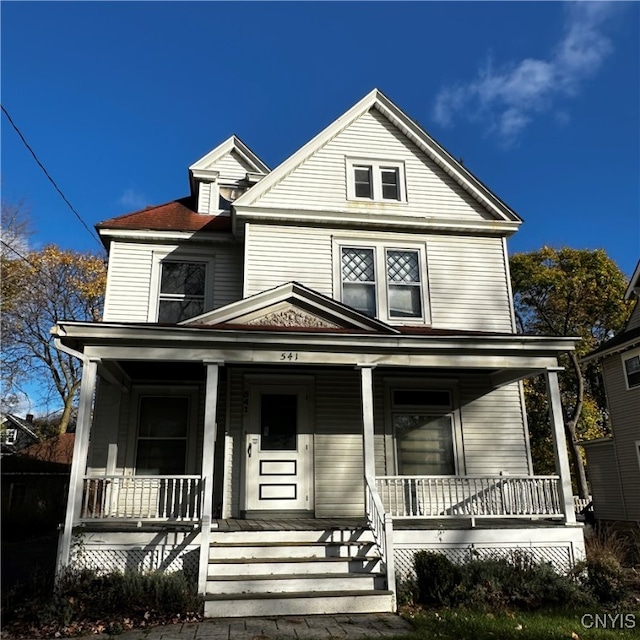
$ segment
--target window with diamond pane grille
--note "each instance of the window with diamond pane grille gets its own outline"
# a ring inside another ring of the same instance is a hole
[[[405,251],[389,250],[387,253],[387,262],[388,278],[390,282],[405,282],[416,283],[420,282],[420,275],[418,257],[417,251]]]
[[[341,258],[343,302],[348,305],[368,315],[375,317],[377,309],[376,303],[375,264],[375,254],[373,249],[363,248],[343,248]]]
[[[410,251],[387,250],[387,273],[389,305],[389,317],[418,317],[422,316],[421,305],[420,272],[418,252]]]

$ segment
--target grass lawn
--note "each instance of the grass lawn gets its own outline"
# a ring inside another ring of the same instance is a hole
[[[583,613],[570,612],[564,613],[552,612],[489,614],[461,609],[453,610],[442,609],[415,613],[407,616],[415,626],[415,633],[405,636],[406,640],[589,640],[623,640],[640,637],[640,611],[626,613],[613,622],[610,617],[605,620],[609,628],[603,629],[602,611],[594,612],[582,622]],[[595,613],[600,615],[598,622],[600,628],[596,628]]]

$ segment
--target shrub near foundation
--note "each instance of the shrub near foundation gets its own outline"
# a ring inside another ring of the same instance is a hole
[[[494,559],[474,560],[462,565],[456,565],[439,553],[424,551],[416,554],[415,561],[419,603],[429,606],[460,606],[475,609],[497,611],[511,608],[529,610],[592,606],[596,603],[590,593],[570,577],[557,574],[549,564],[535,564],[522,555],[508,559]]]
[[[137,572],[98,574],[90,570],[69,570],[59,580],[53,592],[40,589],[30,590],[26,584],[8,594],[3,594],[3,628],[18,637],[48,637],[58,633],[65,636],[91,632],[107,632],[113,634],[132,627],[182,620],[197,619],[200,615],[202,602],[194,585],[180,572],[168,574],[158,572],[144,573]]]

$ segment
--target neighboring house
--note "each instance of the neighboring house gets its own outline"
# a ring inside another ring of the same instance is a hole
[[[640,260],[625,293],[626,300],[636,300],[634,308],[624,330],[582,360],[586,362],[600,360],[609,411],[612,437],[582,442],[586,451],[595,518],[599,520],[640,522],[640,302]]]
[[[54,330],[57,347],[85,361],[69,502],[59,553],[61,566],[72,559],[73,532],[82,529],[82,562],[95,567],[186,569],[196,573],[208,616],[393,610],[395,606],[395,576],[411,574],[416,549],[437,549],[456,559],[521,550],[566,569],[585,552],[582,531],[575,519],[557,379],[557,357],[575,346],[574,338],[516,336],[506,242],[522,222],[515,213],[386,97],[376,89],[272,171],[234,135],[190,167],[189,197],[102,222],[97,227],[110,255],[103,323],[59,322]],[[558,476],[533,476],[521,380],[541,373],[547,376]]]
[[[4,414],[1,419],[0,434],[0,440],[2,455],[13,454],[35,443],[39,442],[39,438],[33,431],[33,415],[29,414],[24,419],[12,414]]]

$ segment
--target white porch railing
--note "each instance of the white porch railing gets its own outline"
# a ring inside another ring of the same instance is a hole
[[[575,512],[580,513],[584,509],[589,506],[592,501],[592,496],[590,495],[586,498],[582,498],[578,496],[574,495],[573,497]]]
[[[201,513],[201,503],[202,481],[200,476],[88,476],[84,476],[82,507],[80,518],[85,521],[123,519],[159,521],[198,521]]]
[[[559,491],[559,476],[377,476],[375,482],[385,510],[394,518],[465,518],[563,517]]]
[[[395,564],[393,544],[393,523],[390,515],[385,510],[375,486],[370,479],[365,477],[365,507],[368,523],[373,533],[376,543],[380,549],[381,559],[386,573],[388,590],[393,592],[395,598],[396,589],[395,586]]]

